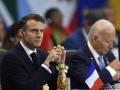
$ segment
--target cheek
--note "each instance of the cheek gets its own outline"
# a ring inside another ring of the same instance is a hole
[[[44,35],[44,32],[42,32],[41,37],[42,39]]]
[[[101,47],[101,51],[104,55],[105,54],[108,52],[108,45],[104,43],[100,45]]]
[[[102,42],[97,44],[97,48],[99,51],[100,52],[104,52],[105,46]]]
[[[32,40],[34,37],[35,36],[31,33],[27,33],[23,36],[26,38],[30,40]]]
[[[26,41],[24,42],[31,43],[33,41],[30,37],[26,36],[24,40]]]
[[[29,34],[25,33],[24,34],[24,39],[29,42],[32,42],[33,40],[33,36]]]

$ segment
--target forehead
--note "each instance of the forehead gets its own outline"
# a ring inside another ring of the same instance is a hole
[[[115,40],[115,38],[116,34],[114,30],[104,30],[104,32],[101,32],[101,37],[106,40]]]
[[[26,25],[27,27],[33,29],[31,28],[44,29],[44,23],[42,22],[31,19],[32,20],[28,20],[26,23]]]
[[[58,17],[62,17],[62,13],[59,11],[55,11],[51,13],[51,17],[54,18]]]

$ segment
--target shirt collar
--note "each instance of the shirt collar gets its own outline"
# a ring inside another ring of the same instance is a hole
[[[90,50],[95,59],[97,63],[99,62],[98,59],[99,55],[100,56],[95,50],[92,46],[89,40],[88,39],[88,44],[87,42],[88,47]]]
[[[33,52],[37,52],[36,49],[34,50],[29,49],[28,47],[24,45],[22,41],[20,41],[20,43],[27,54],[29,57],[31,53],[32,55]]]

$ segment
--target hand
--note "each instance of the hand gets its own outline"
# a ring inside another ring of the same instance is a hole
[[[63,49],[59,59],[59,63],[65,63],[66,55],[66,50]]]
[[[109,65],[110,67],[117,71],[119,71],[120,69],[120,64],[119,60],[113,60]]]
[[[120,71],[117,71],[116,75],[114,76],[113,77],[114,82],[115,81],[120,80]]]
[[[66,50],[64,49],[65,48],[59,45],[57,47],[58,50],[61,50],[61,53],[58,59],[56,59],[56,62],[60,63],[64,63],[65,62],[66,54]]]
[[[49,53],[49,54],[46,60],[45,59],[45,63],[47,63],[47,64],[52,61],[59,61],[59,59],[61,55],[62,51],[64,48],[59,45],[56,47],[52,47],[54,48],[50,50]]]

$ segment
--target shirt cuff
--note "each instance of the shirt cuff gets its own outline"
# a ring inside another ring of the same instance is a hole
[[[49,73],[53,73],[52,72],[49,67],[48,67],[44,64],[41,65],[41,66],[46,69]]]
[[[106,67],[106,68],[110,73],[113,78],[114,74],[115,76],[117,72],[112,68],[109,66]]]

